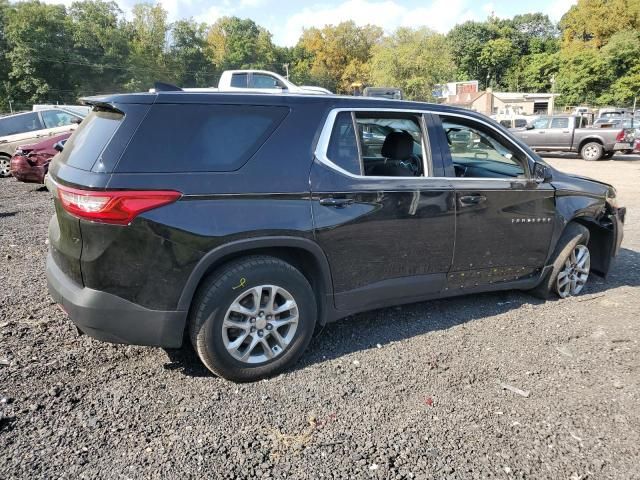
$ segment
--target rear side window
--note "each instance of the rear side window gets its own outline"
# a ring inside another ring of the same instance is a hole
[[[100,159],[103,151],[120,125],[125,116],[120,113],[109,111],[96,111],[94,110],[86,117],[66,143],[63,151],[59,157],[60,161],[65,163],[70,166],[84,170],[91,170],[95,162]]]
[[[569,119],[565,117],[558,117],[552,119],[550,128],[554,129],[555,128],[568,128],[569,126]]]
[[[45,124],[46,128],[53,128],[66,126],[72,124],[74,120],[77,120],[81,118],[66,112],[58,110],[49,110],[41,112],[43,120]]]
[[[37,113],[33,113],[21,114],[0,119],[0,137],[5,136],[29,132],[39,130],[44,128]]]
[[[342,111],[336,117],[327,151],[327,156],[332,162],[348,172],[357,175],[361,175],[361,169],[357,141],[351,112]]]
[[[131,141],[117,167],[118,173],[162,173],[236,171],[249,160],[277,127],[289,111],[287,107],[277,107],[229,105],[158,104],[153,106]]]

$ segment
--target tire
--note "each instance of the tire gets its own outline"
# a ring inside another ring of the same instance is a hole
[[[232,262],[208,277],[199,289],[192,307],[189,322],[189,331],[192,344],[203,364],[215,374],[231,381],[242,382],[253,381],[278,374],[295,363],[307,347],[314,332],[317,314],[317,304],[312,288],[302,273],[291,265],[277,258],[265,256],[251,256]],[[269,308],[269,299],[273,296],[273,308]],[[287,305],[292,307],[282,312]]]
[[[0,178],[7,177],[11,176],[10,165],[10,157],[8,157],[4,155],[0,155]]]
[[[576,223],[569,223],[565,229],[557,245],[551,258],[551,270],[540,283],[540,284],[529,292],[533,295],[546,300],[555,297],[565,298],[579,294],[583,288],[588,279],[590,266],[590,253],[587,246],[589,241],[590,234],[588,229],[583,226]],[[558,285],[566,279],[566,272],[568,265],[572,260],[571,255],[576,252],[576,248],[582,251],[586,250],[586,274],[580,274],[584,279],[577,291],[562,289]]]
[[[580,156],[586,161],[597,161],[602,159],[604,155],[604,150],[603,146],[599,143],[595,142],[588,142],[582,146],[580,152]]]

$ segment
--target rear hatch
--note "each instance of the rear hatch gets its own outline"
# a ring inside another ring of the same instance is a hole
[[[65,187],[99,191],[104,190],[108,183],[113,169],[127,144],[149,108],[148,104],[132,103],[134,104],[98,101],[94,102],[88,101],[94,107],[66,143],[62,152],[52,161],[46,183],[54,199],[55,213],[50,221],[49,230],[50,251],[54,261],[63,272],[78,284],[84,285],[80,263],[83,247],[82,235],[79,219],[67,211],[62,204],[59,191]]]

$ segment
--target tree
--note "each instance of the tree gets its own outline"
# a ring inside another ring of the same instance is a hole
[[[275,48],[271,40],[271,34],[265,29],[257,25],[253,20],[234,17],[223,17],[212,26],[208,34],[207,42],[209,57],[213,63],[221,70],[234,69],[277,69]]]
[[[613,82],[613,73],[602,55],[595,49],[580,47],[562,49],[560,53],[558,74],[556,78],[556,91],[561,94],[558,103],[566,105],[595,104],[600,104],[599,97]]]
[[[372,47],[379,42],[383,35],[383,31],[380,27],[368,25],[360,27],[351,21],[341,23],[336,26],[326,26],[321,29],[315,28],[305,29],[297,45],[297,51],[304,54],[302,60],[304,67],[309,69],[307,78],[310,82],[340,93],[349,93],[352,82],[360,82],[367,83],[369,79],[367,70],[365,66],[369,60]],[[294,65],[294,71],[299,72],[301,69],[300,65]]]
[[[74,50],[71,53],[75,64],[74,75],[79,94],[91,94],[109,92],[120,87],[128,76],[127,62],[129,54],[129,43],[124,27],[123,13],[114,1],[91,0],[75,1],[69,9]]]
[[[207,29],[206,24],[198,24],[190,20],[182,20],[173,24],[171,32],[172,41],[169,51],[170,61],[173,72],[173,81],[178,85],[188,87],[202,87],[211,86],[216,76],[213,66],[206,54],[207,45],[206,41]]]
[[[73,40],[70,21],[64,6],[42,4],[35,0],[17,4],[5,13],[5,29],[4,34],[8,49],[5,58],[9,61],[8,81],[11,91],[7,92],[22,109],[30,104],[56,99],[72,102],[75,98],[75,86],[72,81],[74,67],[70,60],[69,52],[73,52]]]
[[[621,30],[631,30],[640,28],[640,0],[578,0],[577,4],[571,7],[567,13],[562,17],[560,25],[563,33],[563,41],[565,45],[575,42],[584,43],[596,48],[601,48],[617,32]]]
[[[130,54],[129,61],[130,65],[129,78],[125,85],[126,89],[132,91],[145,90],[153,86],[155,81],[164,81],[168,82],[172,80],[170,71],[168,67],[167,48],[167,35],[169,31],[169,26],[167,22],[167,13],[160,4],[154,5],[145,3],[135,5],[132,10],[133,20],[127,25],[130,41]]]
[[[436,84],[445,82],[452,78],[455,72],[455,65],[445,36],[425,28],[416,29],[400,28],[393,35],[384,38],[381,43],[373,47],[373,52],[371,60],[371,78],[373,85],[401,87],[408,98],[418,100],[433,100],[433,92]]]

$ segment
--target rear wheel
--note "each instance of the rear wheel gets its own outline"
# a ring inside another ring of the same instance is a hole
[[[4,156],[5,155],[0,155],[0,177],[6,177],[10,176],[10,157]]]
[[[587,161],[597,161],[603,158],[604,152],[603,146],[596,142],[589,142],[581,147],[580,155],[583,159]]]
[[[258,256],[235,261],[209,277],[200,289],[195,302],[190,321],[190,335],[192,343],[201,360],[213,373],[233,381],[252,381],[277,374],[294,363],[308,346],[315,327],[317,312],[315,297],[309,283],[302,273],[288,263],[272,257]]]
[[[577,295],[581,293],[589,277],[590,271],[590,253],[588,248],[589,232],[585,227],[576,223],[570,223],[566,228],[552,256],[551,270],[537,287],[530,292],[539,298],[548,299],[555,295],[561,298]]]

